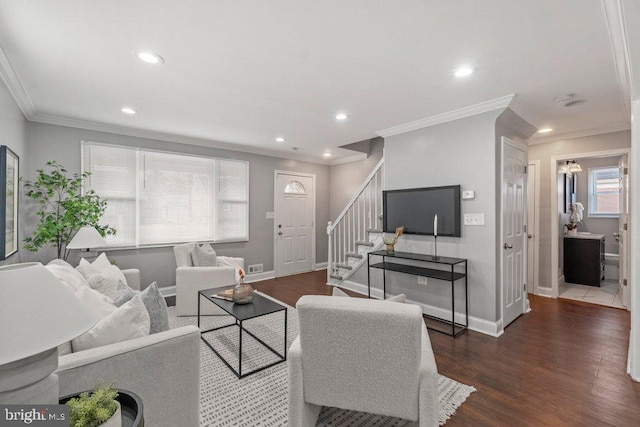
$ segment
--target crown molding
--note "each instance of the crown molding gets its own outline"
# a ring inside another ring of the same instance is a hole
[[[444,113],[393,127],[378,131],[376,134],[384,138],[423,128],[432,126],[468,117],[491,111],[498,109],[507,108],[515,98],[516,93],[505,96]]]
[[[351,156],[334,159],[332,159],[329,163],[330,166],[338,165],[348,163],[365,160],[368,156],[366,153],[359,153]]]
[[[31,120],[35,113],[34,107],[32,102],[20,80],[11,65],[9,60],[1,46],[0,47],[0,77],[5,84],[21,111],[28,120]]]
[[[579,131],[566,133],[542,138],[529,139],[528,145],[535,145],[559,141],[564,140],[597,135],[629,130],[631,129],[630,123],[620,123],[613,125]]]
[[[240,144],[228,143],[201,138],[185,136],[157,131],[141,129],[70,118],[36,113],[29,121],[62,126],[128,136],[183,144],[187,144],[232,151],[300,161],[328,166],[331,164],[330,160],[302,154],[294,152],[289,152],[262,148]]]
[[[627,117],[631,118],[631,108],[630,104],[632,85],[629,73],[630,68],[629,51],[629,47],[625,29],[622,5],[619,0],[602,0],[602,5],[612,50],[613,58],[621,100],[624,106]]]

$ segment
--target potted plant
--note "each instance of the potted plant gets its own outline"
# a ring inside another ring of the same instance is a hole
[[[120,403],[116,399],[118,395],[117,391],[110,386],[102,387],[102,383],[98,383],[92,393],[83,392],[77,397],[72,398],[65,403],[69,408],[70,427],[94,427],[98,426],[107,427],[121,427],[122,423],[122,419]]]
[[[577,230],[578,224],[576,223],[567,223],[569,224],[565,224],[565,226],[567,229],[567,235],[575,235],[577,234]]]
[[[103,226],[98,224],[107,207],[107,202],[103,200],[92,190],[82,192],[83,181],[90,176],[89,172],[67,176],[67,170],[55,161],[50,161],[45,164],[52,170],[47,172],[42,169],[37,170],[38,175],[34,182],[25,182],[26,196],[36,201],[39,208],[36,214],[39,218],[39,223],[32,236],[26,238],[24,247],[29,250],[35,252],[45,245],[51,244],[57,248],[57,257],[66,260],[68,256],[66,246],[70,241],[74,232],[87,225],[95,227],[102,236],[115,234],[115,229],[107,225]]]

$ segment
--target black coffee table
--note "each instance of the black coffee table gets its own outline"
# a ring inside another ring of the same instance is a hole
[[[259,294],[255,293],[252,302],[248,304],[236,304],[230,301],[212,297],[216,293],[220,292],[220,288],[213,288],[199,291],[198,300],[198,326],[200,329],[201,309],[200,309],[202,297],[206,300],[221,308],[235,319],[234,323],[206,330],[201,330],[201,338],[207,345],[227,366],[238,378],[243,378],[249,375],[263,370],[286,361],[287,337],[287,308],[280,304]],[[282,354],[277,351],[243,326],[244,321],[271,314],[280,312],[284,310],[284,342]],[[231,327],[238,327],[239,334],[238,345],[238,370],[235,369],[213,346],[205,337],[204,334],[210,332],[219,330]],[[276,355],[279,359],[274,362],[245,373],[242,372],[242,361],[243,333],[248,334],[264,347]]]

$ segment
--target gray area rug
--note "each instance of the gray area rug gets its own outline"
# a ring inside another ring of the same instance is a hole
[[[205,343],[201,343],[200,392],[200,426],[232,426],[271,427],[287,425],[287,361],[239,380]],[[409,426],[414,424],[406,420],[332,408],[323,408],[316,426],[355,426],[359,427],[382,426]],[[439,380],[440,425],[444,424],[475,389],[440,375]],[[245,322],[245,327],[279,352],[283,351],[284,343],[283,331],[284,313],[277,313]],[[260,345],[247,334],[243,334],[243,372],[276,361],[276,356]],[[237,351],[238,333],[235,327],[204,334],[237,370]],[[295,308],[288,307],[288,329],[287,350],[298,333],[298,320]],[[202,330],[233,323],[231,316],[208,316],[203,319]],[[171,328],[196,324],[196,317],[175,317],[175,307],[169,307],[169,322]]]

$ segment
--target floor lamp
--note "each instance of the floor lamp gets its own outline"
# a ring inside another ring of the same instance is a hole
[[[39,262],[0,266],[0,405],[15,404],[57,404],[59,396],[58,379],[54,372],[58,366],[57,346],[71,340],[90,329],[98,320],[97,316],[80,303],[69,287],[61,282]]]

